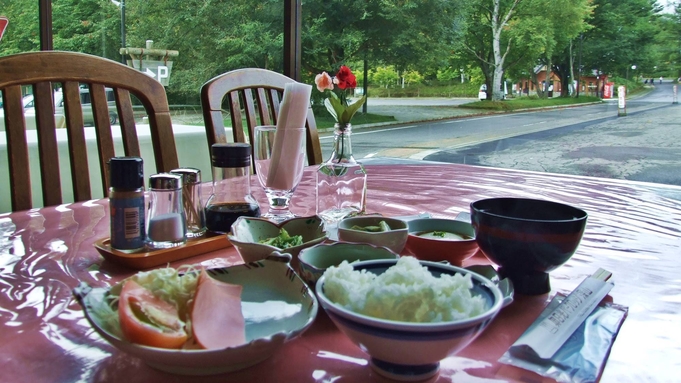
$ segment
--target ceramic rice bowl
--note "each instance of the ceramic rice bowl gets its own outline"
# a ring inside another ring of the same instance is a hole
[[[473,282],[473,294],[482,296],[486,303],[486,310],[480,315],[467,319],[436,323],[415,323],[386,320],[355,313],[329,300],[324,292],[325,276],[319,279],[316,286],[317,295],[320,303],[333,322],[349,339],[371,357],[371,365],[380,375],[399,380],[421,380],[434,376],[439,370],[439,361],[460,351],[473,341],[491,322],[502,307],[503,299],[499,288],[487,278],[465,269],[440,263],[420,261],[434,275],[463,273],[471,274]],[[353,263],[354,270],[365,270],[377,274],[381,274],[390,267],[396,264],[397,260],[378,260]]]

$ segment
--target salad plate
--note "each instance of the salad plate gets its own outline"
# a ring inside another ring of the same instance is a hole
[[[154,368],[179,375],[211,375],[241,370],[259,363],[270,357],[286,342],[298,337],[312,325],[318,310],[318,304],[315,295],[290,267],[291,255],[275,252],[267,258],[246,264],[225,268],[218,268],[207,270],[210,276],[221,281],[242,286],[241,305],[245,323],[246,344],[232,348],[216,349],[166,349],[136,344],[123,339],[119,329],[109,324],[103,315],[98,315],[97,308],[110,292],[111,289],[117,289],[120,285],[110,288],[93,288],[83,283],[74,290],[74,295],[82,306],[85,316],[97,333],[119,350],[141,359]]]

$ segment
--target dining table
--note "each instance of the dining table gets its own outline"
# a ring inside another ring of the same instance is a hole
[[[483,333],[463,350],[442,360],[439,373],[430,382],[541,382],[554,380],[498,361],[557,294],[568,294],[600,267],[611,272],[614,286],[606,299],[626,309],[626,315],[614,339],[597,382],[670,382],[681,380],[681,186],[456,164],[422,162],[416,163],[367,164],[366,212],[392,216],[427,215],[449,219],[470,211],[470,203],[484,198],[517,197],[550,200],[578,207],[589,214],[584,235],[574,255],[563,265],[550,272],[551,292],[539,295],[515,295],[512,303],[502,309]],[[0,214],[0,381],[7,382],[328,382],[390,382],[371,368],[369,356],[340,332],[321,307],[311,327],[286,343],[269,358],[249,368],[224,374],[203,376],[183,376],[156,370],[141,360],[116,349],[93,330],[72,292],[82,281],[94,287],[109,287],[139,271],[104,259],[93,245],[110,234],[108,198]],[[167,266],[177,268],[187,264],[207,268],[236,266],[244,262],[232,246],[172,262]],[[308,166],[292,200],[292,211],[299,216],[315,215],[315,166]],[[268,200],[254,178],[251,191],[264,209]],[[481,252],[464,262],[464,266],[491,264]],[[210,182],[202,184],[204,197],[211,192]]]

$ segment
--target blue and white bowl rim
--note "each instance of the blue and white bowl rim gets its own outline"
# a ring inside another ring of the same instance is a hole
[[[315,289],[319,301],[325,310],[329,310],[334,314],[356,322],[375,327],[413,332],[432,332],[459,329],[477,325],[482,322],[486,322],[494,318],[502,307],[503,297],[499,287],[487,278],[475,272],[459,267],[436,262],[424,261],[419,261],[422,266],[426,266],[430,270],[436,270],[450,274],[458,273],[465,274],[471,274],[475,285],[488,290],[493,298],[493,302],[487,310],[479,315],[467,319],[447,322],[421,323],[387,320],[360,314],[345,308],[329,300],[323,292],[323,285],[325,281],[325,276],[320,277],[316,284]],[[355,270],[367,268],[387,268],[397,263],[397,259],[384,259],[382,260],[372,260],[357,262],[352,264]]]

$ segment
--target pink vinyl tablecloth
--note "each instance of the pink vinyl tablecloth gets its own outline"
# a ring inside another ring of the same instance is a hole
[[[556,292],[568,293],[599,267],[613,272],[615,285],[609,296],[614,303],[629,307],[629,313],[613,346],[600,382],[678,381],[681,364],[681,278],[677,259],[681,253],[681,188],[675,186],[447,164],[368,166],[368,212],[399,216],[429,213],[436,217],[454,217],[461,212],[468,212],[471,201],[491,197],[511,196],[547,199],[577,206],[590,214],[585,235],[575,255],[564,265],[551,272],[551,294],[538,296],[517,296],[511,305],[503,309],[487,330],[463,351],[442,361],[437,382],[467,381],[488,382],[547,380],[532,373],[499,363],[498,359],[539,314]],[[336,329],[321,308],[313,326],[259,365],[234,373],[203,377],[184,377],[154,370],[140,360],[118,351],[92,331],[71,291],[81,280],[93,286],[108,286],[136,271],[104,261],[92,245],[99,239],[109,236],[108,200],[104,199],[0,215],[0,322],[0,380],[8,382],[358,382],[387,381],[371,370],[367,356]],[[314,168],[307,168],[302,183],[294,195],[292,211],[300,215],[314,215]],[[237,265],[242,262],[233,247],[176,262],[172,266],[190,263],[213,267]],[[263,207],[267,200],[255,181],[252,189]],[[474,256],[464,265],[489,263],[483,256]]]

